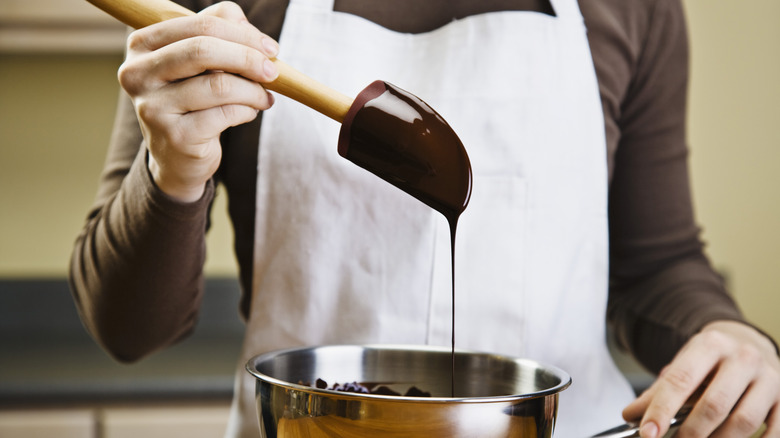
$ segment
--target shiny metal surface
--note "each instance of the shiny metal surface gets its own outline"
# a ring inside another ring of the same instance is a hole
[[[633,421],[625,424],[592,436],[591,438],[626,438],[639,437],[639,421]],[[669,431],[665,434],[663,438],[670,438],[675,436],[678,428],[686,419],[691,409],[691,406],[686,406],[678,412],[676,416],[671,419]]]
[[[305,348],[280,351],[257,356],[248,362],[246,368],[256,379],[257,408],[262,437],[550,437],[555,425],[559,393],[570,385],[571,378],[562,370],[533,361],[490,354],[456,351],[455,362],[455,397],[451,396],[451,358],[450,349],[420,346],[355,346],[343,345]],[[319,377],[329,383],[376,382],[385,384],[402,394],[413,385],[431,393],[433,397],[427,398],[346,393],[312,388],[304,383],[315,382]]]

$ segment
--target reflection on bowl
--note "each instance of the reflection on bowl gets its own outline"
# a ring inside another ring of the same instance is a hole
[[[257,408],[262,436],[271,437],[551,437],[554,429],[559,393],[571,384],[571,378],[560,369],[533,361],[491,354],[461,351],[455,353],[454,398],[452,390],[452,358],[450,349],[425,346],[377,346],[333,345],[284,350],[256,356],[247,363],[246,369],[256,377]],[[350,393],[314,388],[303,383],[314,382],[319,378],[332,382],[369,382],[385,385],[401,393],[414,386],[431,393],[431,397],[409,397]]]

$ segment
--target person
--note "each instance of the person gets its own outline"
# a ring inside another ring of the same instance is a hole
[[[577,2],[573,0],[469,1],[263,0],[218,3],[182,1],[182,5],[202,12],[139,29],[129,36],[126,59],[119,72],[123,94],[96,201],[76,242],[71,263],[71,287],[84,324],[97,341],[118,360],[132,362],[185,338],[194,328],[200,302],[209,211],[218,182],[226,187],[243,292],[240,311],[247,324],[228,437],[258,436],[251,377],[241,370],[249,356],[274,349],[325,343],[422,343],[450,345],[449,241],[445,224],[431,209],[335,154],[339,124],[289,99],[275,96],[262,87],[279,75],[270,59],[280,55],[288,64],[352,97],[378,77],[416,93],[443,115],[465,143],[475,175],[471,203],[462,216],[456,243],[456,346],[529,357],[561,367],[573,376],[574,385],[562,393],[556,436],[584,436],[612,427],[620,418],[641,419],[641,437],[661,437],[677,412],[695,392],[699,396],[679,436],[749,436],[766,423],[765,436],[780,436],[780,363],[774,341],[745,320],[704,254],[690,201],[685,124],[688,50],[684,14],[679,0]],[[637,399],[616,368],[604,343],[607,319],[624,347],[659,378]]]

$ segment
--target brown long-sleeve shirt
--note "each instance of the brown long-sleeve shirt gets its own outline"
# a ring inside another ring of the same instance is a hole
[[[706,323],[718,319],[742,320],[742,316],[704,255],[691,204],[688,177],[685,126],[688,56],[685,20],[680,0],[581,0],[580,5],[586,23],[603,105],[609,165],[610,293],[608,315],[622,343],[649,369],[657,371],[672,358],[681,345]],[[262,114],[255,121],[226,131],[222,136],[223,154],[222,165],[200,201],[188,204],[176,202],[156,188],[146,168],[144,144],[132,105],[126,95],[122,95],[105,167],[94,206],[73,250],[70,284],[85,324],[100,344],[120,360],[134,360],[173,343],[190,333],[196,321],[201,293],[208,217],[216,183],[224,184],[229,198],[229,212],[235,231],[235,249],[244,292],[240,312],[246,317],[251,304],[258,140]],[[392,0],[336,0],[335,9],[360,15],[396,31],[417,33],[431,30],[454,19],[487,11],[518,9],[554,14],[550,2],[538,0]],[[250,21],[266,33],[278,39],[288,0],[239,0]],[[178,2],[196,11],[215,2],[209,0],[184,0]]]

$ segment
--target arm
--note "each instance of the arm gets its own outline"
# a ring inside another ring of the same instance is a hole
[[[237,5],[224,3],[207,9],[197,16],[171,20],[134,32],[129,39],[127,59],[120,69],[120,82],[130,99],[123,97],[96,204],[74,248],[71,270],[71,285],[76,302],[87,329],[115,357],[124,361],[136,360],[185,336],[193,327],[201,294],[204,239],[209,204],[213,196],[213,176],[221,160],[220,134],[227,128],[252,120],[259,110],[268,108],[272,101],[260,84],[275,77],[262,69],[268,58],[268,39],[247,22]]]
[[[610,196],[611,266],[610,320],[615,325],[620,341],[648,368],[661,374],[656,383],[623,413],[628,418],[642,418],[642,437],[655,437],[664,434],[671,417],[702,384],[706,387],[681,431],[696,431],[705,437],[719,427],[724,436],[750,436],[766,418],[769,423],[777,423],[768,413],[777,404],[780,387],[780,367],[772,341],[746,323],[705,256],[693,215],[688,177],[685,137],[688,51],[683,11],[677,0],[658,0],[649,19],[650,25],[622,110],[621,125],[622,139],[618,151]]]
[[[633,66],[632,79],[622,101],[619,122],[620,134],[610,191],[610,292],[608,314],[620,342],[647,368],[656,373],[667,364],[687,340],[709,322],[722,319],[741,320],[742,316],[724,286],[722,278],[714,272],[704,253],[693,211],[689,181],[686,138],[686,108],[688,69],[688,53],[686,29],[681,7],[677,1],[659,0],[646,19],[650,22]]]
[[[213,196],[213,183],[209,183],[203,197],[195,203],[180,203],[164,194],[153,182],[147,167],[146,153],[131,102],[123,95],[96,201],[81,232],[76,240],[71,260],[70,282],[72,291],[84,325],[101,346],[119,361],[133,361],[186,336],[193,328],[202,291],[202,268],[205,257],[205,233],[209,203]]]

